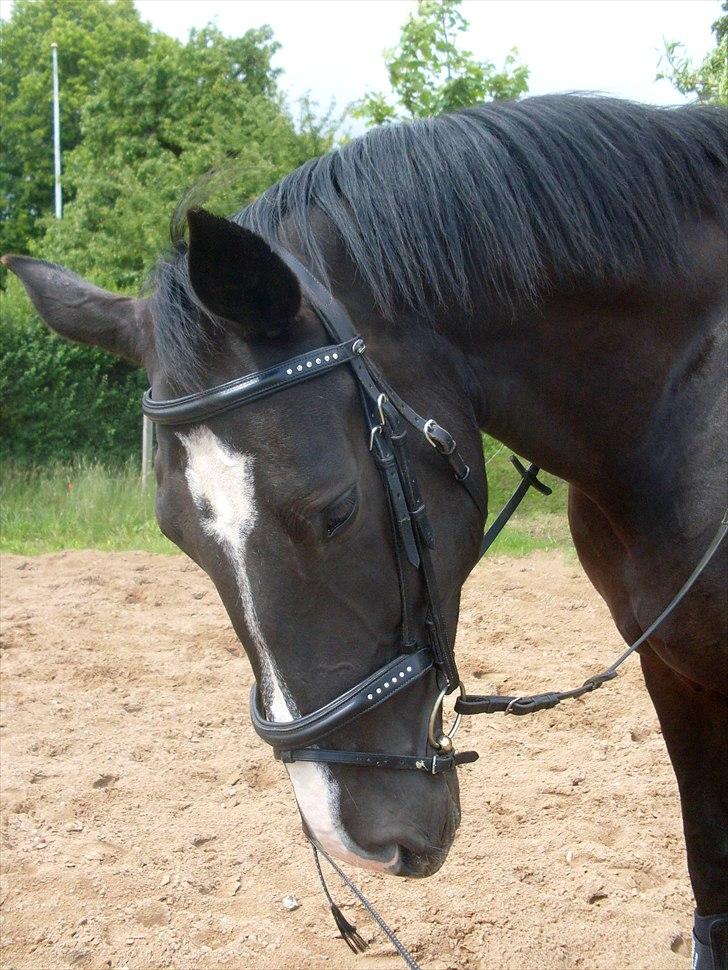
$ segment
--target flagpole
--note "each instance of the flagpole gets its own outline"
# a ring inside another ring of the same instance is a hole
[[[55,198],[55,217],[59,220],[62,216],[61,158],[60,131],[59,90],[58,62],[57,53],[58,45],[52,42],[53,94],[53,136],[54,158]]]

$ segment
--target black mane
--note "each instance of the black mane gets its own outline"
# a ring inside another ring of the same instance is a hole
[[[708,215],[725,224],[724,191],[728,150],[727,115],[723,108],[697,105],[664,109],[609,98],[563,95],[484,105],[440,117],[378,128],[293,171],[233,218],[273,242],[292,227],[316,273],[326,281],[326,266],[309,218],[313,207],[323,212],[335,228],[384,315],[393,316],[401,305],[431,318],[440,307],[467,309],[476,294],[512,311],[538,298],[546,281],[551,285],[583,279],[625,286],[649,273],[679,270],[684,259],[680,229],[686,218]],[[170,298],[170,283],[187,291],[183,265],[183,254],[159,266],[158,280]]]

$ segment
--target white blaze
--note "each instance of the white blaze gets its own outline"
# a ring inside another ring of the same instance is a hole
[[[256,649],[262,673],[261,689],[271,719],[283,722],[292,720],[299,712],[265,643],[256,609],[246,564],[246,545],[257,518],[253,470],[254,456],[233,452],[208,428],[200,427],[187,434],[177,434],[187,453],[186,481],[193,499],[200,513],[202,529],[220,545],[234,568],[245,622]],[[287,766],[299,807],[313,835],[327,851],[339,858],[375,869],[387,869],[391,863],[384,865],[357,854],[344,834],[340,816],[338,786],[327,766],[310,763],[297,763]]]

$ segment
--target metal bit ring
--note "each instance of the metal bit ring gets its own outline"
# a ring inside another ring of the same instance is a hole
[[[428,743],[436,750],[448,754],[453,750],[453,740],[462,720],[462,714],[456,712],[455,720],[449,730],[436,733],[436,722],[438,713],[442,708],[448,690],[447,686],[440,691],[429,718],[428,729]],[[460,696],[464,698],[467,695],[462,681],[459,685]]]

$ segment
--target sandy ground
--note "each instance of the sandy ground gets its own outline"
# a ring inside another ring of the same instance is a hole
[[[371,944],[365,956],[351,957],[323,905],[284,770],[255,737],[247,721],[246,700],[250,675],[211,583],[183,557],[84,552],[2,560],[3,650],[2,665],[2,968],[201,968],[393,968],[401,965],[342,887],[334,892]],[[692,901],[687,882],[675,783],[636,661],[615,682],[589,698],[531,718],[479,717],[462,730],[461,747],[479,747],[482,760],[461,770],[463,822],[449,862],[427,882],[361,874],[358,881],[426,968],[688,968]],[[553,552],[493,561],[481,567],[466,588],[459,642],[460,667],[472,689],[508,692],[573,686],[611,659],[621,644],[604,607],[574,562]],[[281,903],[288,893],[301,905],[290,913]]]

